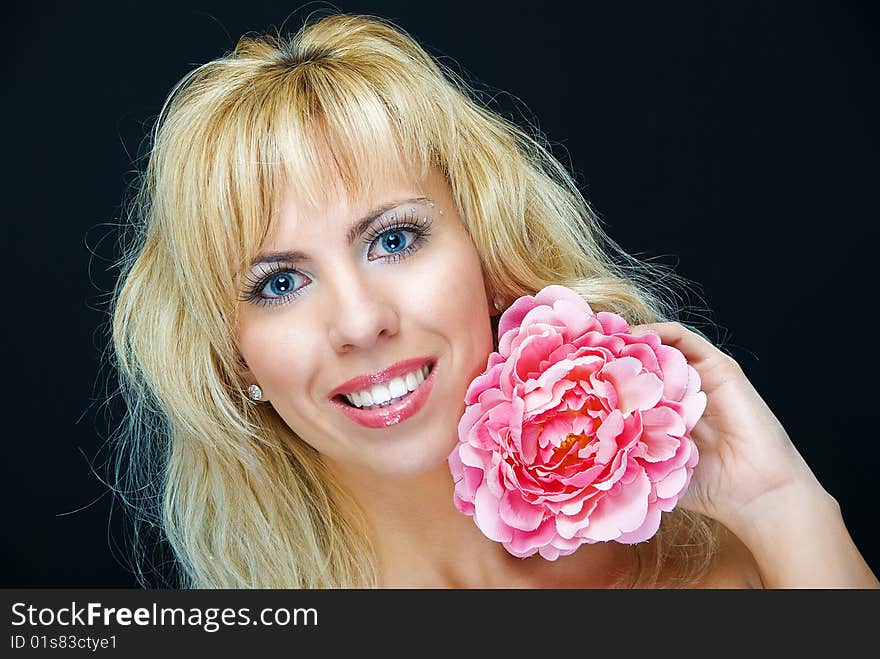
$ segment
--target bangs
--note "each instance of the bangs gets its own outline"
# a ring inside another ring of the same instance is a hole
[[[425,108],[390,80],[378,79],[368,71],[355,71],[338,62],[329,61],[305,66],[290,76],[290,93],[277,95],[280,102],[288,101],[279,110],[283,119],[278,125],[277,140],[289,186],[295,196],[310,205],[321,205],[329,201],[328,196],[344,192],[349,198],[359,200],[370,197],[379,184],[389,181],[424,177],[432,159],[433,127],[436,122],[425,116]],[[334,189],[333,182],[342,181],[343,190]]]
[[[257,139],[251,142],[256,149],[253,159],[259,167],[247,169],[257,176],[238,184],[251,190],[239,190],[242,197],[264,199],[263,221],[252,224],[242,218],[244,262],[253,257],[266,237],[274,230],[283,196],[290,193],[303,205],[320,208],[341,195],[354,202],[372,201],[380,188],[390,182],[417,182],[426,176],[431,165],[440,162],[435,146],[441,122],[435,109],[418,99],[424,95],[406,89],[406,80],[381,67],[362,66],[357,71],[347,63],[326,61],[307,63],[283,73],[267,84],[261,99],[255,101],[249,125]]]
[[[327,42],[308,42],[314,35],[279,46],[264,40],[243,40],[231,56],[202,66],[184,79],[173,92],[159,123],[152,175],[163,182],[153,186],[163,191],[157,213],[181,283],[209,269],[217,292],[234,290],[235,295],[213,295],[209,302],[193,291],[191,302],[236,317],[242,279],[269,236],[276,233],[283,199],[290,194],[304,207],[320,209],[341,198],[359,206],[373,204],[387,185],[418,185],[435,165],[449,179],[453,170],[469,166],[476,153],[466,127],[472,115],[466,100],[429,61],[389,34],[369,44],[346,47],[333,40],[355,38],[344,29]]]

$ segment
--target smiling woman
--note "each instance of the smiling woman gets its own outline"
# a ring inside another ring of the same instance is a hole
[[[594,311],[616,312],[633,325],[673,320],[677,313],[658,282],[677,277],[626,255],[603,231],[567,171],[535,137],[472,100],[464,83],[424,52],[404,31],[379,18],[339,14],[307,24],[291,38],[244,37],[231,53],[193,70],[175,86],[157,122],[149,162],[133,214],[138,240],[128,249],[113,301],[114,346],[129,419],[119,430],[119,492],[141,522],[161,528],[175,553],[183,587],[294,587],[457,586],[539,587],[761,585],[751,552],[702,507],[669,511],[650,543],[592,543],[554,562],[513,558],[455,509],[448,458],[456,442],[466,391],[498,344],[498,314],[515,300],[553,284],[566,286],[587,300]]]
[[[351,201],[337,181],[337,194],[321,207],[306,206],[292,192],[282,195],[274,228],[261,247],[261,254],[272,254],[272,265],[266,270],[263,255],[245,278],[247,287],[239,308],[238,345],[246,368],[243,381],[260,387],[261,397],[305,443],[314,448],[337,476],[344,473],[345,488],[363,490],[377,476],[416,476],[442,465],[449,452],[450,428],[457,427],[463,391],[483,367],[493,344],[489,304],[479,256],[459,214],[443,176],[433,167],[421,182],[378,185],[373,200]],[[406,421],[418,414],[418,433]],[[296,252],[295,260],[277,256]]]

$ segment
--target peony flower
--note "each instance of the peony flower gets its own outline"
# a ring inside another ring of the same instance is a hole
[[[689,434],[705,410],[707,400],[698,373],[675,347],[663,345],[655,332],[633,336],[626,321],[616,313],[594,312],[582,297],[566,287],[551,284],[533,296],[521,296],[500,316],[498,351],[490,354],[486,370],[472,381],[465,395],[466,408],[458,427],[459,441],[448,459],[455,484],[454,501],[459,511],[472,517],[482,532],[520,558],[538,553],[549,561],[572,553],[583,543],[614,541],[631,544],[649,540],[658,530],[662,511],[671,511],[687,488],[699,454]]]

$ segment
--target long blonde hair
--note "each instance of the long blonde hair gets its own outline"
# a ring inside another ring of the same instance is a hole
[[[401,28],[377,17],[334,14],[306,24],[293,36],[242,37],[232,52],[189,72],[172,90],[155,124],[148,165],[130,209],[133,238],[126,247],[112,305],[112,332],[121,392],[128,411],[118,431],[117,493],[135,514],[136,528],[158,527],[174,552],[182,587],[264,588],[373,587],[379,582],[370,535],[359,507],[324,468],[318,454],[298,437],[268,405],[255,406],[244,393],[238,349],[236,284],[274,225],[281,192],[288,185],[299,197],[318,204],[331,192],[330,169],[352,196],[368,193],[378,181],[424,174],[434,165],[443,172],[482,262],[487,285],[510,300],[556,283],[578,291],[596,311],[615,311],[633,324],[676,319],[676,306],[667,296],[678,276],[625,254],[605,233],[568,172],[537,137],[481,104],[468,83],[429,55]],[[631,584],[650,585],[678,565],[676,585],[692,584],[708,570],[717,544],[717,527],[711,521],[678,509],[664,515],[660,531],[651,542],[636,548],[640,561]]]

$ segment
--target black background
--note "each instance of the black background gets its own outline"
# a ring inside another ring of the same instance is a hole
[[[877,10],[855,2],[522,3],[484,2],[409,3],[404,2],[336,2],[338,9],[389,17],[494,99],[493,107],[517,121],[531,121],[548,137],[557,156],[571,169],[612,237],[632,254],[670,265],[695,283],[683,319],[699,325],[737,359],[817,475],[840,503],[852,536],[875,572],[880,574],[880,536],[877,531],[878,393],[876,205],[878,135]],[[2,473],[5,488],[0,586],[114,587],[136,585],[120,558],[120,515],[103,483],[111,410],[101,402],[112,374],[100,366],[107,342],[105,306],[115,273],[111,265],[122,204],[145,152],[145,138],[170,87],[189,70],[228,51],[241,34],[283,25],[294,30],[308,13],[331,5],[270,2],[166,3],[132,1],[109,3],[18,3],[7,9],[3,44],[4,92],[3,222],[6,289],[3,358],[6,365]]]

